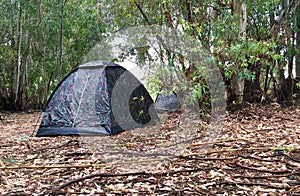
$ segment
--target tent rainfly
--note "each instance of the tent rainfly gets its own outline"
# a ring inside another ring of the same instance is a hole
[[[41,123],[36,136],[83,135],[81,136],[104,135],[111,135],[119,133],[123,131],[155,123],[158,118],[155,110],[153,101],[145,88],[136,77],[127,70],[121,66],[116,64],[103,61],[95,61],[81,65],[66,76],[56,88],[50,97],[43,112]]]

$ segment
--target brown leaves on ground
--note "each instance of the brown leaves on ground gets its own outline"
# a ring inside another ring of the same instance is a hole
[[[1,141],[0,148],[0,192],[4,194],[82,194],[113,195],[117,194],[134,195],[284,195],[295,195],[300,194],[300,109],[296,107],[288,108],[281,108],[276,105],[247,105],[240,110],[228,113],[223,124],[221,131],[214,140],[207,141],[202,139],[207,133],[209,123],[199,120],[197,126],[188,123],[196,120],[186,117],[180,113],[172,114],[164,117],[162,123],[154,126],[127,132],[116,136],[98,137],[98,142],[102,141],[101,145],[92,147],[84,144],[88,141],[82,137],[68,137],[38,138],[34,137],[39,121],[40,113],[1,113],[0,128]],[[195,130],[196,134],[194,140],[186,141],[187,148],[172,155],[167,151],[168,157],[163,160],[156,162],[158,158],[165,156],[161,151],[156,151],[163,146],[173,146],[168,144],[174,134],[180,135],[181,130]],[[144,164],[138,163],[130,154],[144,155],[143,152],[152,152],[151,156],[144,156]],[[118,159],[120,155],[112,156],[118,152],[123,154],[122,164]],[[108,140],[114,142],[109,144]],[[113,149],[109,153],[108,149]]]

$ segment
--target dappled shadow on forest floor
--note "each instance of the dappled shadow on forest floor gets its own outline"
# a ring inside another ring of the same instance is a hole
[[[35,193],[44,194],[92,194],[105,195],[109,194],[148,195],[176,194],[181,195],[191,194],[206,195],[226,194],[251,195],[269,193],[287,195],[300,194],[300,132],[299,107],[282,108],[275,104],[266,106],[246,104],[241,110],[229,112],[225,118],[222,128],[214,140],[207,141],[203,139],[207,134],[209,125],[206,121],[187,117],[180,113],[175,113],[163,117],[162,123],[154,126],[127,132],[114,136],[97,138],[106,146],[100,145],[91,147],[91,143],[98,143],[83,137],[68,137],[38,138],[34,137],[41,113],[1,113],[0,128],[1,143],[0,148],[0,193],[19,194],[30,194]],[[175,149],[169,150],[171,145],[165,146],[167,156],[163,160],[158,158],[165,155],[155,150],[171,141],[172,135],[179,135],[185,130],[194,130],[193,140],[186,140],[183,145],[184,149]],[[119,155],[115,157],[107,152],[108,148],[117,150],[113,152],[135,152],[137,156],[141,156],[138,152],[153,152],[154,156],[145,156],[141,164],[125,154],[120,160]],[[197,126],[191,122],[197,121]],[[152,133],[147,133],[150,129]]]

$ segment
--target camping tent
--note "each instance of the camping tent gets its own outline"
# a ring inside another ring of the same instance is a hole
[[[156,111],[163,113],[164,112],[173,112],[177,111],[180,107],[180,104],[177,95],[173,92],[169,93],[166,89],[164,89],[160,91],[160,92],[157,96],[155,102],[155,107]]]
[[[123,131],[150,124],[155,122],[157,115],[155,111],[153,101],[145,88],[136,77],[127,70],[119,65],[102,61],[94,61],[80,66],[67,75],[56,88],[50,97],[43,112],[43,116],[36,136],[82,135],[109,135],[116,134]]]

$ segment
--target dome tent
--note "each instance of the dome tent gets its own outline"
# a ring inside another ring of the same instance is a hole
[[[157,96],[155,102],[155,107],[156,111],[160,113],[169,112],[173,112],[177,111],[180,107],[180,104],[177,96],[175,92],[168,92],[168,90],[163,88]]]
[[[82,135],[90,136],[93,135],[111,135],[119,133],[125,130],[129,130],[137,127],[141,127],[155,122],[158,118],[154,108],[154,104],[148,92],[138,79],[127,70],[119,65],[102,61],[94,61],[82,65],[70,72],[61,82],[56,88],[50,97],[43,112],[41,123],[36,136]]]

